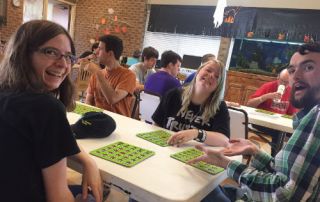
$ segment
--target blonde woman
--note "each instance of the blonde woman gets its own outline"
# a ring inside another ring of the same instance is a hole
[[[227,146],[230,134],[230,119],[226,103],[218,98],[222,92],[224,80],[224,66],[219,60],[210,60],[199,67],[194,78],[189,85],[184,87],[181,89],[177,88],[170,91],[163,97],[159,105],[152,118],[156,124],[162,127],[176,132],[168,141],[169,144],[179,146],[193,139],[214,146]]]

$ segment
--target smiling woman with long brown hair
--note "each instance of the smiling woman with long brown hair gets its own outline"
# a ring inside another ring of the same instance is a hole
[[[100,175],[95,162],[84,152],[79,149],[75,140],[66,116],[66,109],[70,110],[74,109],[74,88],[69,77],[71,66],[74,62],[75,49],[71,37],[65,29],[56,23],[42,20],[34,20],[21,25],[16,32],[12,35],[5,52],[0,68],[0,152],[1,158],[5,165],[0,168],[0,177],[4,185],[0,191],[2,201],[28,201],[32,202],[49,201],[75,201],[67,185],[66,174],[66,157],[73,157],[83,165],[83,183],[84,197],[86,197],[88,186],[91,188],[97,201],[101,201],[102,192]]]

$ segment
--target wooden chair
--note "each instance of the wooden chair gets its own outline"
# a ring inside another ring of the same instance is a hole
[[[78,64],[78,76],[75,83],[76,83],[77,93],[79,100],[81,100],[85,99],[87,87],[88,87],[89,79],[91,75],[92,74],[84,69],[84,64],[80,64],[79,66]]]
[[[80,69],[78,64],[74,64],[72,67],[70,74],[70,75],[72,82],[76,83],[79,76],[79,69]]]

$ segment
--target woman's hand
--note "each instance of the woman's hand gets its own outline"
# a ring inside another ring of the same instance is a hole
[[[88,195],[88,188],[90,188],[92,192],[94,197],[97,202],[101,202],[102,200],[102,198],[103,188],[99,170],[94,160],[89,157],[83,164],[82,186],[82,193],[83,199],[86,199]]]
[[[221,151],[217,151],[210,149],[208,149],[201,145],[196,145],[196,148],[204,152],[205,154],[199,157],[192,160],[188,161],[189,164],[193,164],[198,162],[201,161],[214,165],[224,168],[226,168],[231,160],[224,156],[222,152]]]
[[[223,154],[227,156],[242,155],[255,155],[258,151],[259,149],[255,144],[248,140],[238,138],[240,139],[234,139],[229,141],[229,145],[223,149],[221,150]]]
[[[176,133],[172,135],[169,139],[167,143],[170,145],[177,145],[178,147],[187,142],[194,139],[198,136],[198,130],[196,129],[189,129],[187,130],[183,130]]]
[[[101,179],[99,170],[94,160],[84,151],[82,147],[79,146],[79,147],[81,151],[79,153],[69,157],[70,158],[74,159],[80,163],[81,163],[83,169],[82,180],[82,196],[85,200],[88,196],[88,187],[92,192],[94,197],[97,202],[101,202],[102,200],[103,190],[102,181]]]

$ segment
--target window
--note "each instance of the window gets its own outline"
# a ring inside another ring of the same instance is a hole
[[[198,56],[202,57],[204,54],[211,53],[217,55],[219,50],[220,42],[220,37],[206,36],[195,35],[175,34],[168,33],[152,32],[146,31],[145,35],[143,47],[151,46],[157,49],[160,55],[167,50],[171,50],[177,53],[182,57],[185,55],[189,55]]]
[[[24,7],[23,22],[26,22],[32,20],[39,19],[43,19],[43,0],[25,0],[24,3]]]
[[[71,36],[73,37],[74,33],[75,11],[76,4],[75,3],[76,0],[24,0],[24,5],[23,22],[26,22],[31,20],[40,19],[45,19],[50,20],[57,23],[61,25],[67,30],[68,30]]]

